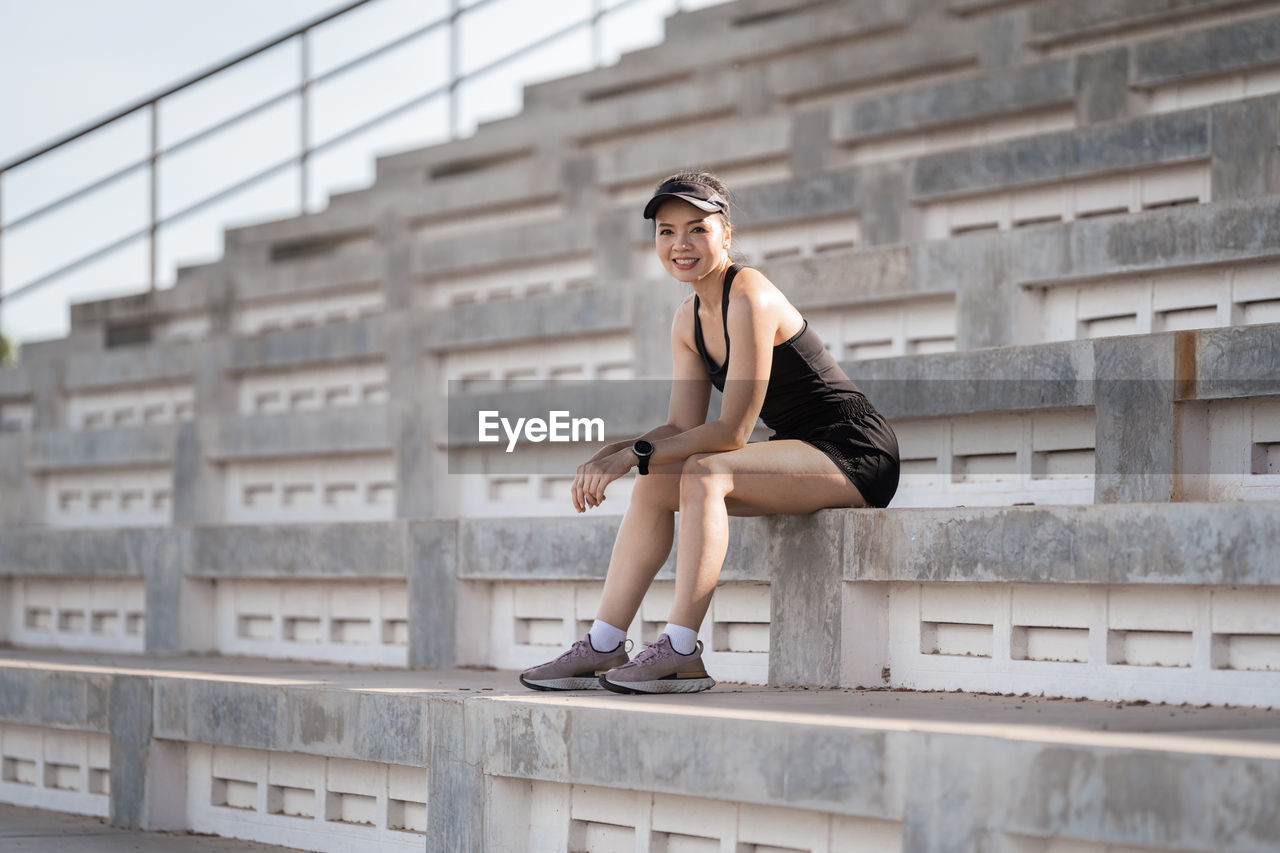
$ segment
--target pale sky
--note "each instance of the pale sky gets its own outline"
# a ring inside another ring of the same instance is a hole
[[[348,4],[348,0],[0,0],[0,165],[306,21]],[[81,254],[145,227],[148,191],[145,170],[111,188],[30,226],[12,229],[3,239],[3,291],[7,293]],[[161,174],[161,216],[168,215],[248,175],[295,154],[300,132],[296,98],[262,116],[164,161]],[[443,82],[447,71],[447,44],[442,30],[390,53],[364,69],[316,87],[312,110],[313,145]],[[148,131],[144,114],[72,150],[0,177],[5,223],[84,183],[146,156]],[[142,241],[0,308],[0,328],[19,341],[61,337],[67,332],[66,303],[146,289],[146,245]],[[243,69],[167,102],[160,111],[162,146],[169,146],[217,120],[296,83],[300,65],[297,42],[275,49]],[[172,281],[175,267],[219,257],[223,226],[293,215],[298,211],[300,179],[295,170],[165,230],[160,243],[161,287]],[[442,140],[446,132],[444,99],[438,99],[314,160],[310,209],[322,208],[329,192],[366,186],[372,179],[374,155]],[[461,55],[464,72],[590,14],[592,0],[499,0],[464,18]],[[450,0],[378,0],[315,32],[312,43],[312,72],[316,74],[445,14]],[[481,120],[509,115],[519,109],[519,83],[587,69],[590,40],[584,29],[510,67],[473,83],[462,97],[464,133]],[[661,40],[663,19],[679,5],[689,10],[722,0],[637,0],[609,19],[603,33],[605,61]]]

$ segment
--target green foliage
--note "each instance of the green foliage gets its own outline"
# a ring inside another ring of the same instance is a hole
[[[16,363],[16,350],[2,333],[0,333],[0,365],[8,366]]]

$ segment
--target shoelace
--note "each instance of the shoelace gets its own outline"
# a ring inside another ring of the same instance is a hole
[[[572,647],[556,659],[556,662],[567,660],[574,657],[583,656],[587,654],[588,645],[585,640],[579,640],[574,643]]]
[[[664,659],[669,657],[671,650],[670,646],[663,645],[661,646],[657,643],[650,643],[646,642],[643,650],[637,654],[635,658],[622,666],[626,667],[642,665],[649,663],[655,660]]]

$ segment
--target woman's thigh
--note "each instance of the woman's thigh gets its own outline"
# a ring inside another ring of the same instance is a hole
[[[725,501],[730,514],[741,516],[772,514],[806,514],[822,508],[867,506],[866,501],[842,470],[821,450],[803,441],[789,439],[748,444],[737,450],[711,454],[700,454],[687,460],[682,477],[686,478],[710,475],[727,475],[729,482]]]

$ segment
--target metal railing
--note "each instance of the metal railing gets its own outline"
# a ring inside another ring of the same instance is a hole
[[[0,165],[0,307],[144,239],[147,243],[147,287],[155,290],[158,279],[158,249],[161,230],[296,166],[299,170],[299,211],[306,214],[311,187],[311,162],[314,156],[354,139],[437,98],[448,97],[448,138],[457,139],[460,134],[461,85],[489,74],[587,27],[591,28],[591,65],[598,67],[602,61],[601,26],[606,17],[645,0],[621,0],[606,8],[603,0],[592,0],[592,13],[471,71],[462,73],[460,23],[465,16],[504,0],[450,0],[449,13],[314,76],[311,70],[311,33],[317,28],[378,0],[357,0],[302,25],[13,160]],[[5,293],[3,256],[5,236],[144,170],[147,174],[149,197],[146,226],[79,255],[60,266]],[[164,159],[295,98],[299,101],[298,152],[164,216],[160,212],[160,165]],[[310,137],[314,87],[347,74],[392,51],[443,28],[448,28],[449,58],[447,81],[316,144]],[[145,111],[148,120],[149,146],[146,156],[96,178],[6,223],[3,212],[4,176]],[[159,113],[161,102],[296,39],[301,58],[298,84],[246,107],[224,119],[163,148],[161,144]],[[674,0],[664,10],[677,12],[682,6],[680,0]]]

